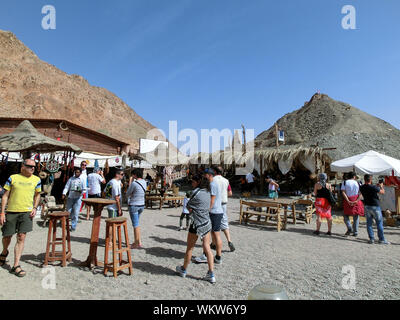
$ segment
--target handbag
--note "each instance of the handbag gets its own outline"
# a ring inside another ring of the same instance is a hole
[[[337,200],[331,190],[327,189],[329,193],[328,196],[329,196],[328,198],[328,202],[329,202],[331,206],[335,206],[337,202]]]

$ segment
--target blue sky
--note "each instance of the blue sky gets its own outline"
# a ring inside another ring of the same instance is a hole
[[[121,98],[146,120],[168,133],[168,120],[178,120],[178,129],[189,128],[199,130],[203,128],[234,129],[244,125],[255,130],[256,135],[269,128],[279,117],[300,107],[318,90],[334,98],[348,103],[383,119],[400,129],[400,0],[282,0],[278,1],[258,0],[130,0],[98,1],[88,0],[19,0],[0,3],[0,29],[12,31],[43,60],[70,74],[80,74],[93,85],[107,88]],[[57,11],[57,30],[44,31],[41,26],[42,7],[49,4],[54,5]],[[344,30],[341,25],[343,6],[349,4],[356,8],[357,30]]]

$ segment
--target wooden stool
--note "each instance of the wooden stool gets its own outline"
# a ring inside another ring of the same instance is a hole
[[[129,268],[129,274],[132,275],[132,264],[129,240],[128,237],[127,223],[127,219],[122,217],[106,219],[106,232],[105,251],[104,274],[106,275],[109,269],[111,269],[115,278],[117,277],[117,272],[126,268]],[[124,228],[126,247],[122,248],[122,239],[121,230],[122,226]],[[112,241],[112,254],[113,258],[111,263],[108,262],[108,259],[110,247],[110,241]],[[126,252],[127,254],[128,261],[123,261],[123,253]],[[119,257],[119,266],[117,263],[117,254]],[[118,236],[118,242],[116,241]]]
[[[48,215],[49,219],[49,228],[45,259],[44,266],[47,266],[49,261],[61,261],[63,267],[65,267],[67,259],[70,263],[72,259],[71,245],[70,242],[69,217],[69,212],[55,212]],[[57,223],[59,220],[61,222],[62,234],[62,238],[57,238]],[[62,245],[62,251],[56,252],[56,245]],[[50,246],[52,246],[51,252],[50,250]],[[68,245],[68,251],[66,250]]]

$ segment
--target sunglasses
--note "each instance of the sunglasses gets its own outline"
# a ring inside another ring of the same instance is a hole
[[[33,165],[28,165],[24,164],[24,166],[30,169],[33,169],[37,166]]]

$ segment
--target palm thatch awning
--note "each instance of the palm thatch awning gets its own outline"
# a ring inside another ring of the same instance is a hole
[[[264,161],[269,162],[276,162],[280,160],[285,160],[292,159],[304,156],[307,157],[312,157],[319,156],[321,159],[330,160],[329,156],[326,153],[323,148],[317,147],[292,146],[291,147],[282,146],[278,148],[271,148],[259,149],[252,152],[247,153],[247,157],[255,157],[255,159],[262,157]]]
[[[278,163],[279,168],[282,173],[285,174],[289,172],[295,160],[297,160],[306,168],[313,173],[322,167],[324,163],[329,163],[332,162],[325,149],[318,147],[306,147],[299,145],[295,146],[282,146],[278,148],[271,148],[259,149],[252,152],[247,152],[241,159],[240,163],[247,163],[251,160],[258,161],[263,170],[274,163]]]
[[[82,151],[78,146],[65,142],[52,139],[38,132],[28,120],[25,120],[11,133],[0,136],[0,151],[15,152],[33,151],[36,152],[48,152],[50,153],[58,151],[72,151],[78,154],[82,152]]]

